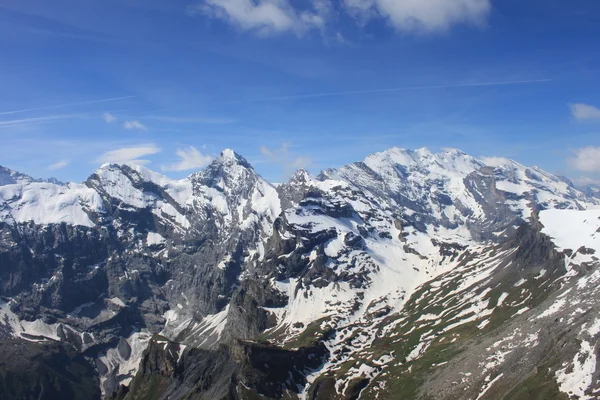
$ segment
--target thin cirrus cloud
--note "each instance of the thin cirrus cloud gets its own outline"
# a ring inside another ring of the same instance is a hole
[[[118,101],[135,98],[138,96],[136,94],[131,96],[125,96],[108,98],[77,102],[68,103],[48,106],[34,108],[22,109],[18,110],[4,111],[0,112],[0,115],[6,115],[38,111],[55,109],[71,107],[87,105]]]
[[[128,120],[123,123],[123,127],[126,129],[131,130],[137,130],[148,131],[147,127],[137,120]]]
[[[223,20],[239,30],[255,32],[264,35],[290,32],[301,36],[312,30],[323,30],[329,25],[333,25],[341,12],[356,20],[359,25],[378,19],[386,22],[396,30],[411,33],[429,33],[447,30],[454,25],[463,24],[480,25],[484,24],[491,10],[491,0],[329,0],[310,0],[310,6],[300,10],[294,6],[291,0],[202,0],[190,9],[190,14],[202,14],[211,18]]]
[[[177,162],[169,165],[165,165],[161,166],[163,171],[184,171],[196,169],[201,168],[209,164],[213,160],[213,156],[202,154],[199,150],[192,146],[187,147],[189,148],[182,149],[178,149],[176,153],[180,160]]]
[[[574,118],[581,121],[586,120],[592,120],[596,119],[600,120],[600,109],[594,106],[580,103],[570,105],[571,113]]]
[[[52,170],[56,170],[61,169],[69,165],[70,164],[70,160],[62,160],[48,166],[47,169]]]
[[[83,118],[83,115],[77,114],[64,114],[62,115],[58,115],[38,117],[26,118],[7,120],[0,121],[0,128],[5,127],[9,127],[25,125],[41,124],[43,123],[54,122],[67,119]]]
[[[479,82],[450,84],[438,85],[414,86],[407,86],[403,87],[359,90],[336,92],[313,93],[281,96],[264,98],[246,99],[237,100],[221,103],[222,104],[232,104],[251,103],[281,101],[317,98],[327,97],[350,96],[384,93],[390,92],[413,91],[439,89],[454,89],[480,87],[513,85],[536,84],[552,82],[552,79],[531,79],[529,80],[499,81]]]
[[[196,117],[167,116],[161,115],[147,117],[150,119],[165,123],[184,124],[212,124],[216,125],[227,124],[231,124],[235,122],[235,120],[227,118]]]
[[[575,156],[571,159],[571,163],[574,168],[581,171],[588,172],[600,172],[600,147],[588,146],[575,151]]]
[[[124,147],[108,151],[99,156],[95,161],[102,164],[109,163],[125,163],[132,162],[138,164],[146,164],[150,161],[142,158],[151,155],[159,153],[162,150],[154,144],[145,144],[129,147]]]

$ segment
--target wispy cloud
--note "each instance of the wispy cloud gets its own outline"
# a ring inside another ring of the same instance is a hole
[[[270,161],[280,165],[283,169],[283,173],[285,176],[289,175],[298,169],[307,168],[312,164],[311,158],[307,156],[295,156],[289,152],[290,144],[286,142],[282,144],[279,149],[271,149],[265,146],[261,146],[260,149],[261,154],[266,157]]]
[[[52,170],[56,170],[61,169],[69,165],[70,164],[70,160],[62,160],[47,166],[47,169]]]
[[[161,166],[162,170],[167,171],[183,171],[202,168],[207,165],[213,160],[212,156],[203,154],[193,146],[189,146],[188,148],[184,149],[178,149],[176,154],[180,159],[180,161],[169,165],[165,165]]]
[[[240,100],[223,103],[220,104],[234,104],[279,101],[328,97],[345,96],[369,94],[408,91],[442,89],[465,88],[512,85],[531,84],[535,84],[552,82],[552,79],[537,79],[535,80],[494,81],[490,82],[462,83],[455,84],[420,86],[412,86],[393,88],[374,89],[347,91],[303,94],[254,99]]]
[[[40,117],[28,118],[17,119],[0,121],[0,128],[7,127],[25,125],[37,124],[56,121],[68,119],[79,118],[84,117],[80,114],[65,114],[63,115],[56,115]]]
[[[107,112],[102,115],[104,116],[102,116],[105,122],[110,124],[111,123],[115,122],[118,119],[112,114]]]
[[[191,14],[200,13],[216,19],[220,19],[240,30],[256,32],[260,35],[289,32],[301,36],[312,30],[322,31],[339,20],[340,13],[355,19],[360,26],[369,21],[376,19],[387,21],[391,27],[399,31],[414,33],[428,33],[448,30],[451,26],[460,24],[483,25],[491,10],[491,0],[340,0],[335,13],[333,2],[329,0],[312,0],[303,3],[304,7],[297,7],[297,3],[290,0],[202,0],[190,9]]]
[[[575,151],[575,156],[571,159],[571,163],[573,167],[581,171],[590,172],[595,172],[600,171],[600,147],[589,146],[589,147],[582,148]]]
[[[589,105],[580,103],[576,104],[570,104],[571,113],[574,118],[578,120],[583,120],[600,119],[600,109],[594,106]]]
[[[348,13],[361,23],[378,18],[382,18],[398,31],[418,33],[428,33],[448,30],[452,25],[464,24],[473,24],[480,25],[484,23],[491,10],[491,0],[421,0],[417,1],[411,0],[343,0],[342,4]]]
[[[0,115],[6,115],[22,113],[55,109],[62,108],[78,106],[96,104],[116,101],[134,98],[138,95],[133,95],[131,96],[126,96],[109,98],[94,100],[80,102],[68,103],[57,105],[41,107],[9,111],[0,112]]]
[[[235,120],[226,118],[197,117],[166,116],[150,116],[146,118],[166,123],[183,124],[212,124],[216,125],[225,124],[230,124],[235,122]]]
[[[133,162],[139,164],[147,164],[149,161],[140,158],[158,153],[162,150],[154,144],[150,144],[146,144],[130,147],[123,147],[106,152],[96,159],[96,162],[101,164],[108,163],[120,163]]]
[[[132,130],[139,130],[146,131],[148,130],[146,126],[141,123],[140,121],[134,120],[129,120],[124,122],[123,126],[125,129]]]
[[[327,3],[322,0],[313,0],[313,9],[300,11],[294,8],[288,0],[204,0],[189,9],[191,14],[200,13],[216,19],[224,20],[236,28],[245,31],[253,31],[262,36],[277,33],[292,32],[300,36],[313,29],[322,29],[326,23],[323,13],[324,9],[318,6]]]

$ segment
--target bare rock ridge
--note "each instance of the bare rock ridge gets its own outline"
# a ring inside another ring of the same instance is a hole
[[[14,380],[0,382],[0,392],[38,382],[60,382],[60,393],[73,393],[85,387],[88,395],[116,399],[280,399],[463,399],[598,398],[600,391],[596,363],[600,333],[599,284],[600,202],[593,192],[580,191],[567,179],[503,158],[477,159],[453,148],[439,152],[393,148],[340,168],[325,170],[316,177],[301,169],[288,182],[275,186],[263,179],[241,155],[226,149],[209,166],[178,181],[134,164],[105,164],[81,184],[38,180],[0,166],[0,346],[14,346],[23,361],[39,353],[35,376],[26,376],[9,364],[1,365]],[[66,373],[64,368],[86,364],[85,376]],[[51,399],[55,391],[36,391],[36,398]],[[55,355],[69,361],[59,367]]]

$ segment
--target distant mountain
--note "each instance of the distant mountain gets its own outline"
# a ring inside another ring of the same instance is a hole
[[[103,395],[113,398],[224,398],[397,399],[593,398],[600,389],[595,364],[600,326],[599,296],[600,200],[563,178],[501,158],[477,159],[456,149],[439,152],[393,148],[340,168],[326,170],[316,177],[301,169],[287,182],[274,186],[260,177],[243,157],[228,149],[208,167],[178,181],[133,164],[104,164],[82,184],[43,182],[3,168],[0,175],[0,338],[40,343],[59,341],[83,354],[94,367]]]
[[[54,184],[59,185],[65,185],[55,178],[41,179],[35,179],[25,174],[0,166],[0,186],[12,184],[24,183],[41,182],[45,182]]]
[[[587,196],[591,197],[600,198],[600,184],[590,184],[586,185],[582,188],[581,189]]]

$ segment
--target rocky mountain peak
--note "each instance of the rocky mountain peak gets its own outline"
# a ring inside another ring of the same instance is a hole
[[[55,178],[40,179],[36,179],[30,176],[8,168],[0,166],[0,186],[6,185],[17,184],[26,184],[34,182],[45,183],[49,183],[59,185],[66,185]]]
[[[309,172],[304,169],[299,169],[291,176],[289,180],[289,184],[302,184],[306,185],[309,184],[315,180],[315,179]]]
[[[395,147],[384,151],[370,155],[365,158],[364,163],[376,172],[388,169],[398,169],[398,167],[421,170],[447,176],[458,174],[464,176],[476,170],[484,165],[482,162],[458,149],[445,149],[438,153],[432,153],[428,148],[420,148],[415,150],[411,150]]]
[[[138,164],[131,162],[126,163],[110,163],[104,164],[94,172],[94,174],[87,180],[97,180],[108,183],[117,183],[121,179],[125,179],[130,180],[135,183],[150,182],[160,186],[162,186],[173,180],[163,175]]]
[[[241,166],[247,168],[252,168],[249,162],[243,157],[231,149],[224,149],[220,154],[220,156],[212,163],[215,164],[230,166],[236,165]]]
[[[2,166],[0,166],[0,186],[5,185],[20,183],[27,183],[35,180],[29,176],[10,169]]]
[[[210,382],[231,382],[233,390],[249,390],[278,399],[287,389],[304,398],[356,398],[357,392],[378,393],[399,379],[410,379],[410,370],[435,364],[449,375],[443,382],[461,381],[444,366],[440,346],[456,343],[469,349],[468,337],[492,331],[513,313],[515,321],[552,308],[538,308],[558,278],[589,279],[582,274],[597,267],[599,223],[598,200],[588,198],[560,177],[504,159],[479,160],[453,148],[437,152],[392,148],[341,168],[324,171],[318,178],[302,169],[276,188],[259,176],[245,159],[227,148],[210,165],[184,179],[174,180],[133,163],[103,165],[82,185],[61,186],[36,182],[0,186],[0,266],[0,295],[7,303],[0,302],[0,335],[25,340],[43,337],[68,342],[95,361],[105,396],[127,383],[135,399],[149,374],[162,375],[162,386],[184,394],[188,385],[170,375],[203,370],[202,365],[231,366],[210,372]],[[495,332],[478,353],[468,352],[473,366],[459,371],[471,374],[474,386],[466,398],[494,380],[480,367],[490,362],[476,358],[494,348]],[[253,375],[267,364],[278,380],[241,376],[230,379],[237,367]],[[535,324],[522,321],[526,337],[538,335]],[[523,341],[510,330],[497,331],[505,340]],[[559,361],[574,360],[576,348]],[[18,173],[1,169],[13,182]],[[340,394],[333,397],[321,390],[328,387]],[[548,322],[563,328],[548,312]],[[189,381],[194,385],[202,380],[194,375]],[[378,398],[398,398],[385,392]],[[269,388],[254,385],[269,381]]]
[[[230,193],[238,192],[244,188],[248,189],[254,185],[260,178],[251,165],[245,158],[230,149],[224,149],[221,153],[213,162],[204,169],[190,176],[190,180],[198,184],[214,188],[220,191]]]

